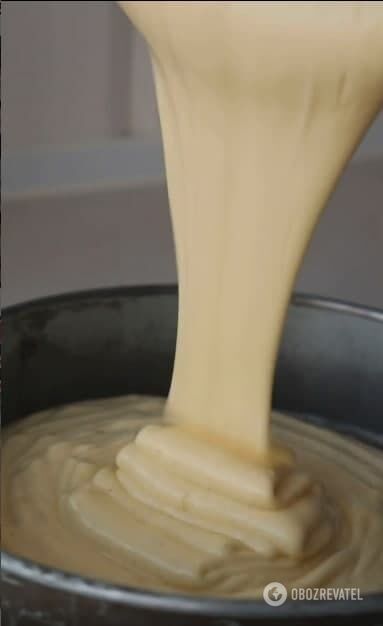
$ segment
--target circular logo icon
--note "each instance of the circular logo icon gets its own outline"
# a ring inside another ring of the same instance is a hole
[[[287,597],[287,589],[282,583],[278,582],[272,582],[265,586],[263,593],[263,597],[266,603],[271,606],[280,606],[286,601]]]

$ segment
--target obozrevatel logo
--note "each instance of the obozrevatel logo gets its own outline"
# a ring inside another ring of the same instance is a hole
[[[282,583],[278,582],[272,582],[265,586],[263,593],[263,597],[266,603],[271,606],[280,606],[286,601],[287,597],[287,589]]]

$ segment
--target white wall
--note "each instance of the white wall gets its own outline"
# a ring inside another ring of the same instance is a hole
[[[93,193],[79,192],[12,197],[5,204],[2,218],[3,238],[3,305],[7,305],[42,296],[76,290],[110,286],[175,282],[176,275],[166,190],[164,185],[153,180],[151,184],[111,189],[104,188]],[[297,287],[304,291],[383,308],[383,158],[353,164],[343,177],[319,224],[298,278]]]
[[[11,150],[39,145],[89,141],[121,136],[131,133],[158,131],[149,59],[141,40],[115,2],[53,1],[44,2],[6,1],[2,3],[2,32],[3,88],[2,98],[4,147]]]
[[[114,2],[6,2],[2,2],[2,123],[4,155],[2,160],[3,200],[3,305],[54,293],[107,285],[168,282],[176,280],[161,151],[158,141],[158,123],[149,60],[144,44]],[[303,290],[383,307],[383,116],[379,116],[342,180],[323,217],[308,253],[297,284]],[[126,135],[137,136],[137,140],[126,139]]]

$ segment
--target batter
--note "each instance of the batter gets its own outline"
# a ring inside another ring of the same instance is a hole
[[[383,558],[380,546],[383,529],[383,462],[381,453],[349,439],[277,414],[270,423],[273,372],[282,326],[295,275],[317,219],[349,157],[381,107],[383,98],[383,2],[120,2],[151,47],[163,136],[179,278],[179,317],[175,366],[168,400],[133,397],[78,404],[35,415],[9,430],[4,452],[5,505],[3,536],[7,550],[68,570],[136,586],[218,595],[257,596],[268,581],[277,580],[291,586],[354,586],[368,592],[382,587]]]

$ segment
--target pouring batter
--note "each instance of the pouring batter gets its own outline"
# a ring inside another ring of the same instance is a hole
[[[271,391],[277,348],[294,278],[317,219],[349,157],[381,107],[383,96],[383,2],[280,2],[120,2],[151,46],[164,145],[179,278],[179,315],[176,357],[171,390],[165,407],[160,399],[128,398],[81,404],[33,416],[10,430],[4,457],[5,498],[4,535],[6,548],[36,560],[96,577],[147,587],[219,595],[254,596],[272,579],[290,586],[357,586],[370,591],[381,587],[383,558],[378,548],[383,531],[383,461],[379,451],[283,416],[275,416],[270,429]]]

